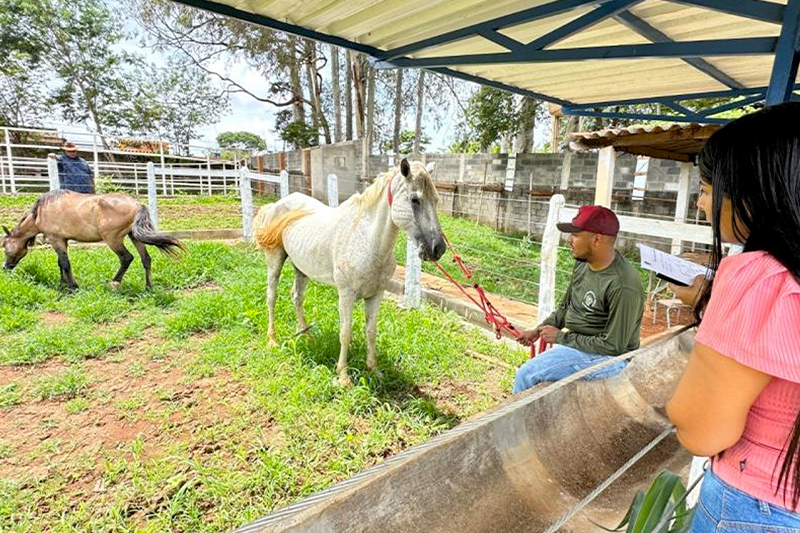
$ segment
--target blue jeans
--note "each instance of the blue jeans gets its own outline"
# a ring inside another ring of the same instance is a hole
[[[691,526],[691,533],[800,533],[800,514],[793,513],[783,508],[753,497],[742,491],[727,484],[708,469],[703,479],[696,513]]]
[[[559,380],[601,362],[608,360],[609,356],[600,355],[583,352],[573,348],[561,345],[554,346],[532,359],[523,364],[517,371],[513,391],[514,395],[543,382],[550,382]],[[583,377],[584,380],[598,380],[608,378],[620,373],[626,366],[628,361],[620,361],[610,366],[591,373]]]

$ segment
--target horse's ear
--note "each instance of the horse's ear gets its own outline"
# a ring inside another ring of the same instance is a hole
[[[11,233],[9,229],[4,225],[2,227],[4,231],[7,236],[10,236]]]
[[[403,158],[400,163],[400,171],[402,175],[406,178],[410,178],[410,164],[409,164],[407,159]]]
[[[435,161],[431,161],[426,164],[426,170],[429,176],[432,176],[435,170]]]

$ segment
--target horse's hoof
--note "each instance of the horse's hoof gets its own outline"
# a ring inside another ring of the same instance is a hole
[[[348,388],[352,386],[352,382],[350,378],[347,374],[343,374],[338,376],[333,379],[333,385],[336,387],[341,387]]]
[[[109,283],[111,289],[117,289],[119,288],[121,283],[117,281],[111,281],[110,284]]]
[[[267,341],[267,348],[274,348],[278,347],[278,343],[275,338],[270,337]]]

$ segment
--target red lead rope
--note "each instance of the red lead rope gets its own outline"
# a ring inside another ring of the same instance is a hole
[[[473,281],[472,285],[479,297],[480,301],[476,300],[473,296],[466,292],[462,286],[440,265],[438,261],[433,262],[449,281],[454,285],[484,313],[485,319],[493,328],[498,340],[502,338],[502,332],[506,331],[516,339],[521,336],[521,332],[501,313],[497,310],[488,298],[483,288]],[[472,274],[463,263],[461,258],[445,235],[442,234],[453,256],[453,260],[459,267],[467,278],[472,282]],[[538,342],[530,344],[530,357],[534,358],[536,354],[544,351],[548,347],[541,337]],[[395,173],[389,179],[387,190],[387,198],[389,206],[393,204],[392,183]]]
[[[487,323],[494,329],[497,339],[501,339],[504,330],[517,339],[521,336],[521,332],[491,303],[482,287],[472,280],[472,274],[464,264],[459,254],[457,253],[447,237],[443,233],[443,236],[453,256],[453,260],[459,267],[468,280],[472,281],[472,286],[477,293],[479,300],[477,300],[470,294],[436,261],[433,262],[439,270],[452,283],[483,312]],[[546,349],[546,343],[541,337],[538,342],[530,344],[530,357],[532,358]]]

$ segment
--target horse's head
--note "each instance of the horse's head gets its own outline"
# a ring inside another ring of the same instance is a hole
[[[3,226],[5,235],[2,239],[2,244],[6,257],[3,268],[7,270],[12,270],[28,252],[34,241],[35,237],[27,238],[16,234],[15,232],[9,231],[7,227]]]
[[[421,250],[420,257],[424,260],[439,260],[446,250],[446,245],[437,214],[438,195],[430,176],[434,168],[434,162],[430,163],[426,166],[416,161],[410,163],[404,158],[400,164],[400,175],[403,179],[403,187],[397,187],[398,194],[394,196],[392,206],[392,219],[395,224],[403,229],[409,237],[417,243]]]

